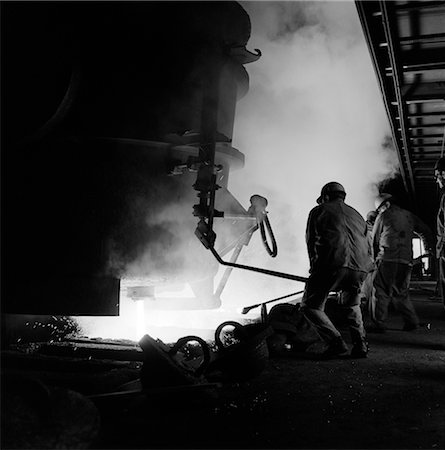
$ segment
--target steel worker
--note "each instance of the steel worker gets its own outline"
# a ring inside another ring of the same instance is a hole
[[[435,178],[440,189],[440,197],[439,208],[437,214],[437,231],[436,252],[436,256],[438,260],[439,271],[438,276],[438,289],[444,305],[445,305],[445,157],[441,157],[437,162],[435,166]]]
[[[374,294],[374,289],[373,284],[375,273],[375,266],[367,275],[362,286],[361,294],[362,298],[362,309],[369,312],[372,304],[371,299]],[[378,214],[375,210],[367,212],[366,221],[368,231],[367,238],[369,255],[373,259],[372,240],[372,233],[374,224]]]
[[[392,302],[395,308],[401,313],[404,322],[403,331],[411,331],[419,328],[419,319],[409,296],[409,286],[411,275],[413,256],[412,240],[416,233],[423,241],[426,251],[430,254],[432,246],[432,234],[428,226],[415,215],[395,204],[393,196],[389,194],[382,194],[376,200],[375,206],[379,214],[376,220],[373,230],[373,250],[377,268],[374,280],[375,295],[372,299],[371,318],[374,324],[368,331],[379,332],[385,332],[388,313],[388,306]]]
[[[369,254],[367,239],[367,225],[362,216],[353,208],[344,203],[346,193],[344,187],[339,182],[331,182],[323,186],[317,206],[311,210],[307,221],[306,236],[307,247],[310,261],[310,273],[302,303],[303,310],[307,318],[316,326],[318,331],[329,345],[322,356],[329,357],[345,354],[349,349],[340,333],[325,313],[325,305],[329,292],[341,292],[339,308],[346,317],[349,327],[353,345],[351,352],[351,357],[367,357],[368,347],[360,306],[360,288],[372,264]]]

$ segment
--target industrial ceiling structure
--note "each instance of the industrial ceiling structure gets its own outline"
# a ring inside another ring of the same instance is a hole
[[[398,154],[402,180],[414,210],[428,222],[432,224],[438,201],[438,190],[433,175],[435,163],[444,151],[445,117],[445,1],[357,1],[356,5],[375,69],[392,131],[394,145]]]

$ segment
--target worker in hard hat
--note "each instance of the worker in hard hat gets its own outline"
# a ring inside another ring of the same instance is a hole
[[[369,311],[371,306],[371,299],[374,294],[374,289],[373,284],[375,273],[375,267],[373,267],[368,273],[363,283],[361,293],[361,302],[363,310]],[[374,224],[378,214],[376,210],[372,210],[367,213],[366,217],[367,231],[368,231],[367,238],[369,255],[373,260],[372,239],[372,233]]]
[[[372,299],[371,314],[373,326],[367,328],[369,332],[385,332],[389,304],[392,303],[402,316],[404,322],[403,331],[411,331],[419,328],[419,319],[409,296],[409,286],[413,261],[412,239],[417,234],[422,240],[427,252],[431,252],[433,240],[431,231],[427,225],[414,214],[400,207],[395,203],[392,195],[385,193],[377,197],[375,205],[378,215],[374,225],[372,238],[374,256],[377,267],[374,283],[375,294]]]
[[[434,170],[435,170],[435,178],[440,190],[440,195],[439,208],[437,214],[437,225],[436,229],[437,233],[436,250],[436,256],[438,260],[439,271],[438,276],[438,290],[444,304],[445,306],[445,157],[441,157],[436,163]]]
[[[345,203],[346,192],[343,186],[337,182],[331,182],[322,187],[320,198],[316,202],[320,204],[312,209],[308,218],[306,232],[306,240],[310,263],[310,272],[302,302],[303,311],[308,319],[316,326],[319,334],[329,343],[323,357],[334,357],[346,353],[349,349],[340,333],[325,313],[325,305],[330,292],[341,292],[339,307],[347,319],[353,344],[351,352],[351,357],[367,357],[368,347],[360,306],[360,288],[366,276],[372,265],[368,250],[367,237],[367,227],[364,219],[356,210]]]

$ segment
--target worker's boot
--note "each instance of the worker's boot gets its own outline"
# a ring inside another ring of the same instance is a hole
[[[404,325],[402,329],[403,331],[407,331],[409,332],[423,329],[426,330],[430,330],[431,328],[431,324],[426,322],[420,322],[422,323],[414,324],[408,323]]]
[[[347,345],[341,336],[339,336],[330,341],[330,342],[327,349],[322,353],[322,357],[324,358],[328,358],[338,356],[343,354],[349,351],[349,350]]]
[[[369,347],[368,343],[365,338],[361,338],[361,339],[354,342],[351,352],[351,357],[354,358],[366,358],[369,351]]]

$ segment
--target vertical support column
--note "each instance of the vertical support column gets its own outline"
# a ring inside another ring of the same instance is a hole
[[[201,165],[208,166],[210,181],[207,203],[208,211],[208,226],[211,231],[213,227],[215,195],[216,189],[216,174],[215,161],[216,137],[218,122],[219,92],[219,84],[222,64],[218,53],[209,58],[209,63],[204,86],[202,111],[201,122],[201,142],[200,153]]]
[[[213,230],[214,216],[222,217],[223,213],[215,211],[215,196],[216,190],[220,187],[216,184],[218,167],[215,164],[216,141],[218,122],[219,94],[221,73],[224,62],[222,49],[220,45],[215,44],[207,46],[205,57],[205,71],[203,75],[203,88],[200,135],[201,134],[199,154],[200,164],[196,182],[193,187],[198,191],[199,205],[195,205],[194,210],[194,215],[200,217],[197,229],[195,233],[204,245],[208,248],[213,246],[216,236]]]

